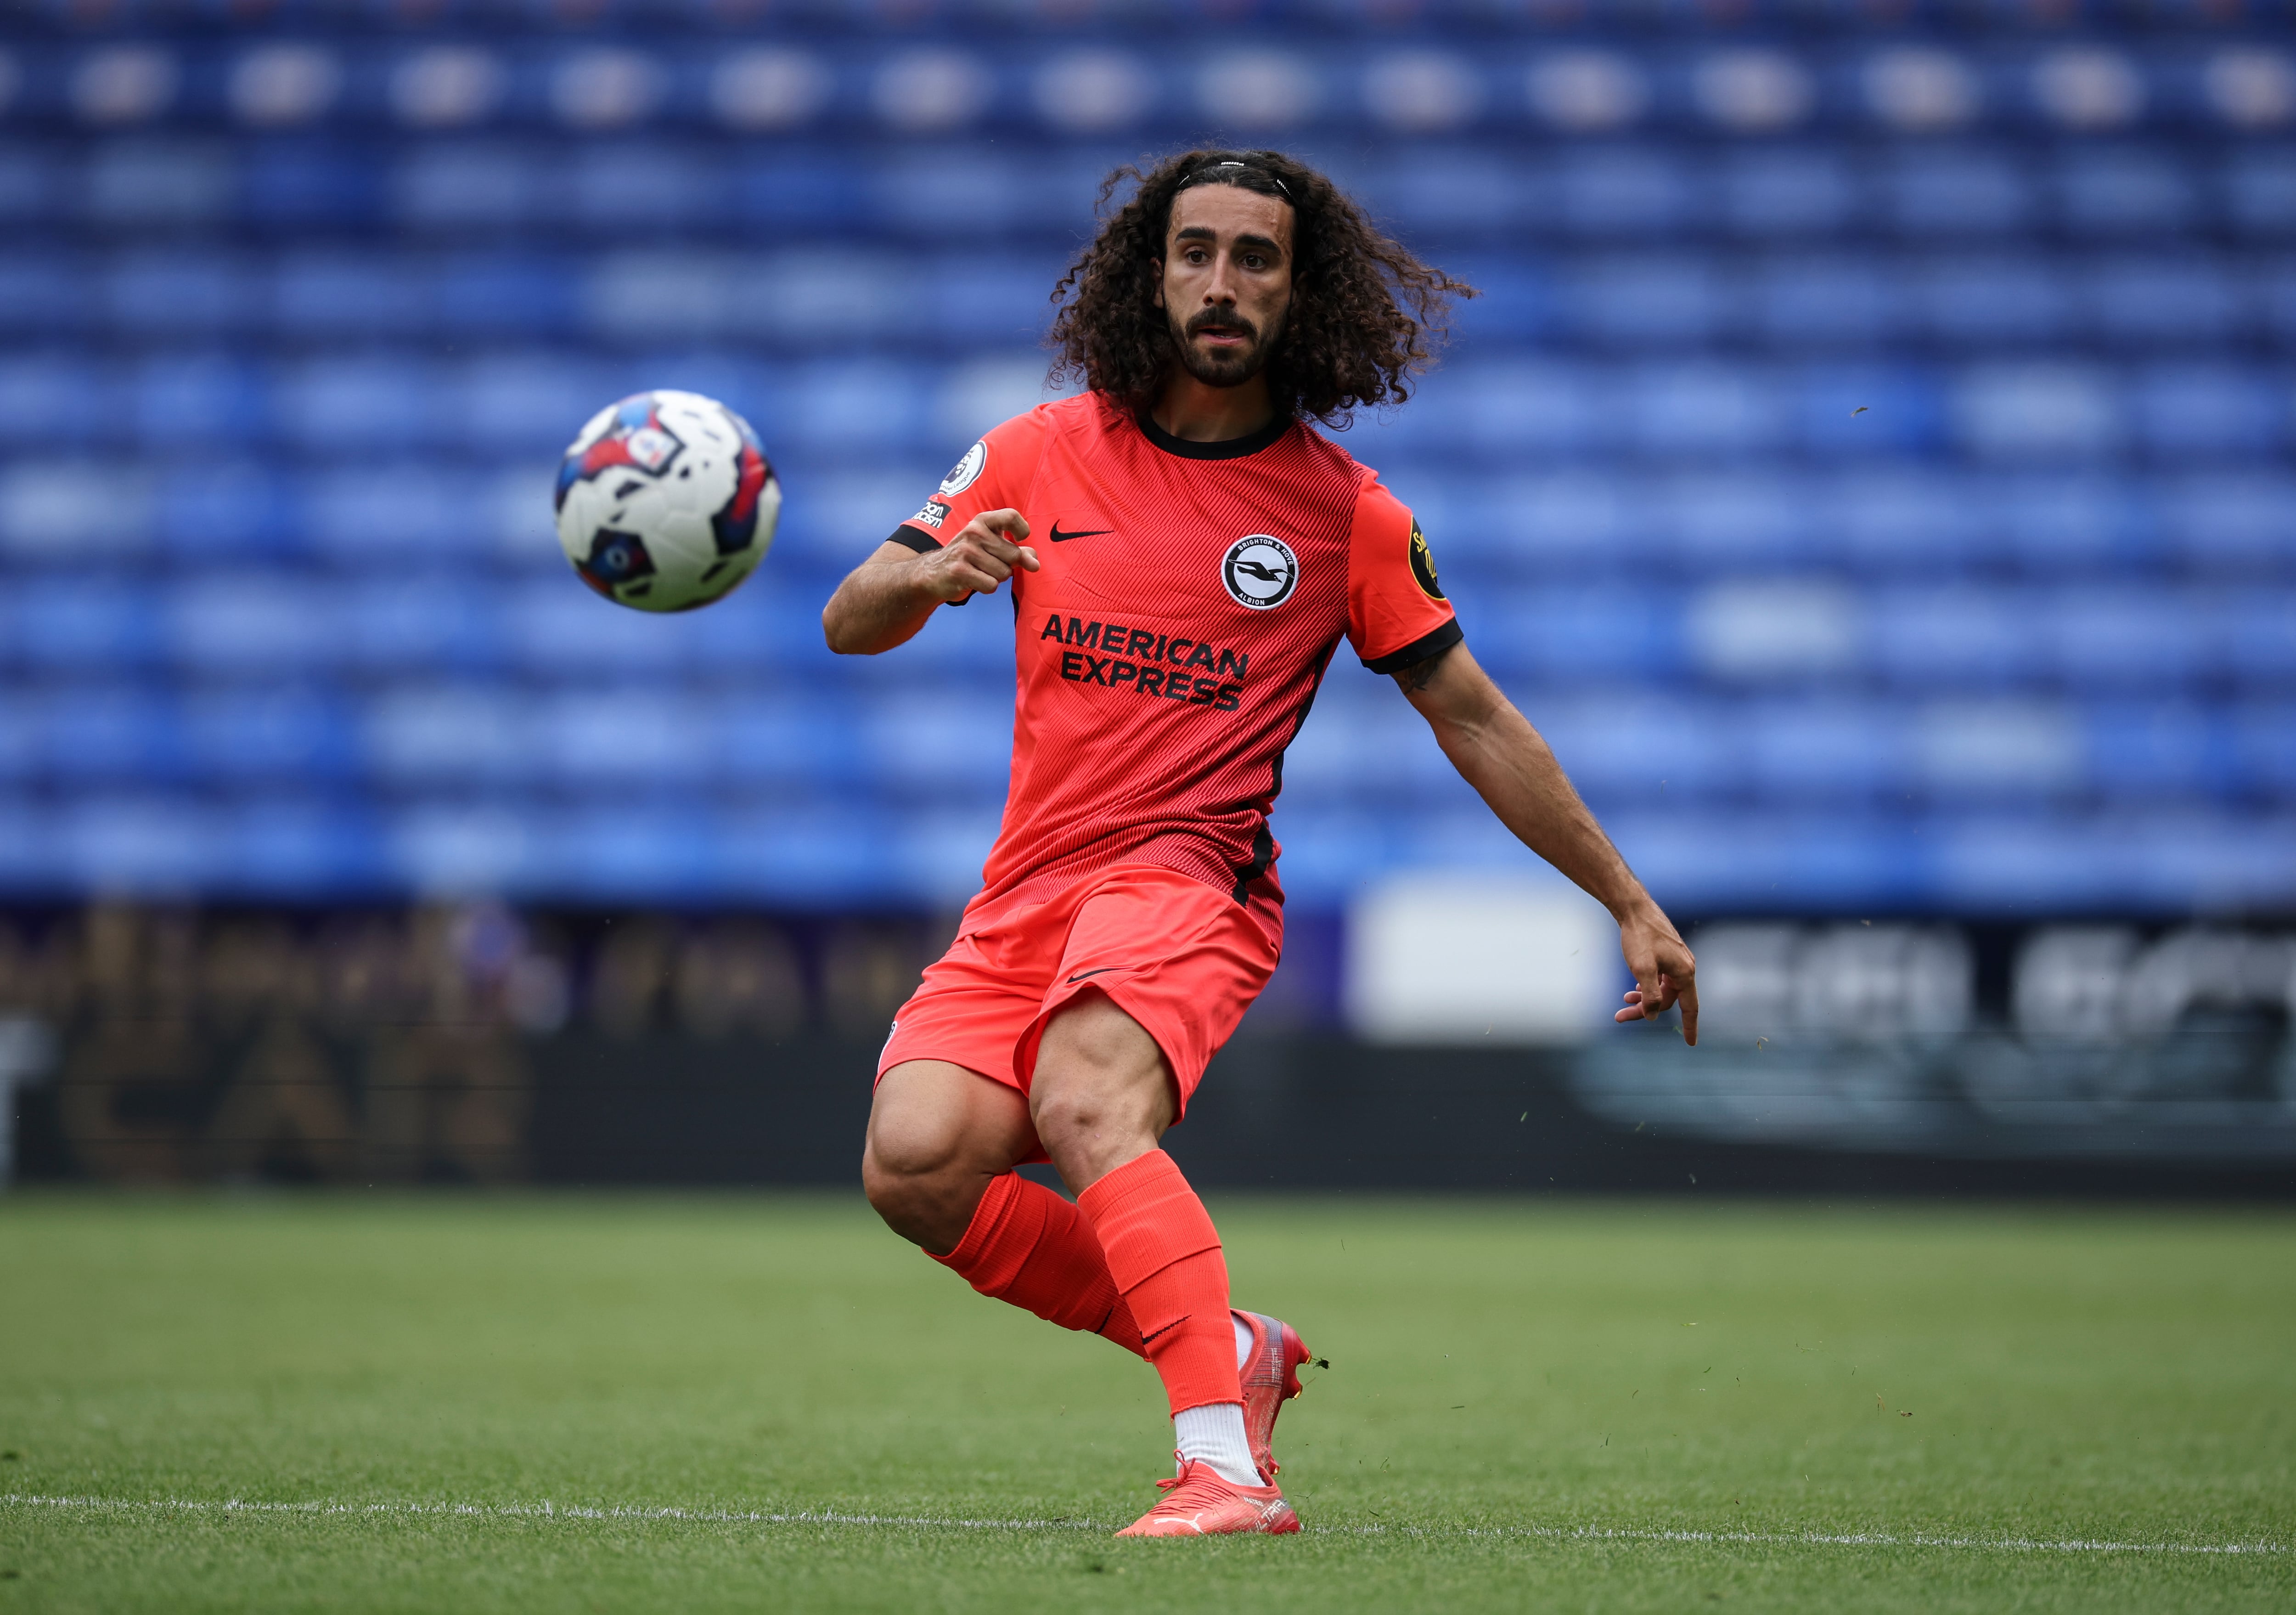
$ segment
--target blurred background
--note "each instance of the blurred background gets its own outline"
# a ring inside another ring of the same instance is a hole
[[[1707,1038],[1607,1026],[1622,977],[1604,917],[1511,844],[1391,688],[1341,657],[1285,769],[1288,959],[1173,1147],[1213,1183],[2291,1193],[2296,1163],[2296,37],[2280,0],[12,0],[0,54],[0,1176],[117,1181],[848,1182],[876,1042],[975,884],[1006,782],[1013,648],[1004,612],[945,613],[896,656],[840,662],[822,648],[819,605],[985,427],[1048,396],[1038,334],[1111,168],[1198,141],[1281,145],[1325,167],[1414,249],[1482,288],[1417,400],[1341,438],[1419,513],[1474,651],[1540,728],[1702,959]],[[789,497],[773,555],[726,604],[667,621],[612,608],[578,586],[550,530],[556,453],[603,403],[654,385],[720,396],[756,424]]]

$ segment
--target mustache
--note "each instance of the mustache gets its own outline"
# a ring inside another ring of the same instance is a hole
[[[1192,317],[1184,327],[1184,334],[1190,338],[1207,330],[1237,334],[1255,342],[1259,336],[1259,328],[1250,321],[1234,311],[1218,309],[1207,309]]]

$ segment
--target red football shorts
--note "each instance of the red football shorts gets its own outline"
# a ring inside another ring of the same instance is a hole
[[[1208,1064],[1269,980],[1281,953],[1281,908],[1255,894],[1250,902],[1162,867],[1132,863],[1104,869],[1047,898],[966,926],[899,1012],[879,1061],[878,1075],[906,1060],[933,1059],[956,1064],[1027,1093],[1044,1027],[1079,993],[1098,989],[1146,1029],[1162,1051],[1175,1076],[1181,1115]]]

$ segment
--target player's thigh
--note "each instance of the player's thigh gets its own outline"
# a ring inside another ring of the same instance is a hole
[[[1029,1101],[1037,1131],[1064,1174],[1073,1180],[1079,1168],[1094,1178],[1153,1146],[1178,1114],[1177,1091],[1168,1060],[1154,1036],[1135,1018],[1100,990],[1081,992],[1059,1009],[1044,1026]]]
[[[1036,1151],[1037,1141],[1026,1098],[1015,1088],[947,1060],[916,1059],[898,1064],[883,1073],[875,1089],[865,1146],[865,1174],[903,1177],[1002,1173]]]

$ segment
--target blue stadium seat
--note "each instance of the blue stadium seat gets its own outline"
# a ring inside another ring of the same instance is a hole
[[[1884,588],[1873,592],[1868,613],[1871,637],[1866,654],[1881,676],[1906,689],[1995,688],[2013,686],[2036,675],[2043,663],[2042,648],[2032,627],[2032,603],[2022,591],[1965,585]]]
[[[23,689],[0,685],[0,782],[18,785],[37,775],[41,760],[40,735],[36,695]]]
[[[120,430],[113,378],[86,358],[70,352],[35,351],[0,357],[0,432],[12,443],[36,443],[72,449],[111,440]]]
[[[883,251],[827,244],[772,252],[745,270],[751,303],[742,310],[746,328],[783,346],[810,350],[896,336],[910,329],[931,303],[913,260]]]
[[[1641,366],[1628,375],[1624,412],[1632,445],[1643,454],[1662,460],[1686,456],[1755,456],[1784,447],[1789,435],[1790,412],[1786,391],[1775,375],[1745,363],[1686,363]]]
[[[2115,376],[2095,365],[2054,360],[1975,365],[1964,370],[1953,385],[1951,411],[1956,433],[1967,447],[1983,457],[2000,462],[2062,463],[2105,459],[2122,445],[2126,431],[2124,403]]]
[[[29,667],[99,673],[135,668],[151,661],[159,651],[159,616],[150,585],[115,577],[35,576],[17,578],[12,589],[15,607],[10,629],[12,655]]]
[[[93,149],[73,193],[84,219],[102,227],[169,229],[219,224],[230,216],[237,203],[240,182],[238,153],[224,143],[158,136],[106,142]]]
[[[2189,597],[2166,589],[2132,585],[2095,585],[2060,590],[2043,597],[2034,627],[2045,644],[2051,669],[2068,684],[2078,688],[2173,691],[2208,673],[2215,658]]]
[[[2240,287],[2222,263],[2207,258],[2156,256],[2106,260],[2096,264],[2084,276],[2089,316],[2098,331],[2112,342],[2133,344],[2197,344],[2224,342],[2246,324],[2247,311]]]
[[[2235,145],[2226,153],[2221,176],[2226,213],[2237,229],[2250,235],[2267,239],[2282,239],[2296,235],[2296,148],[2282,145]]]
[[[485,548],[484,515],[485,484],[479,474],[458,465],[424,458],[374,461],[315,471],[306,480],[304,536],[311,552],[335,563],[385,573],[398,573],[468,556]]]
[[[131,367],[126,377],[126,420],[142,443],[159,449],[232,447],[242,449],[266,441],[273,425],[267,380],[240,350],[209,349],[203,350],[162,350]]]
[[[963,349],[990,345],[1028,347],[1038,342],[1053,315],[1049,294],[1066,268],[1062,260],[1052,256],[973,253],[940,254],[918,262],[922,284],[933,288],[933,296],[906,310],[914,335],[922,342]]]
[[[1873,175],[1874,214],[1889,227],[1915,236],[1964,236],[2007,235],[2030,229],[2038,213],[2031,177],[2021,161],[2007,149],[1979,146],[1937,147],[1925,144],[1906,145],[1885,153]]]
[[[2036,802],[2067,796],[2087,785],[2087,745],[2079,713],[2060,702],[2021,698],[1934,701],[1917,712],[1909,732],[1915,778],[1927,800],[1940,806],[1974,806],[2013,801]]]
[[[250,324],[262,306],[264,296],[248,263],[224,252],[180,246],[168,249],[144,249],[121,254],[102,268],[98,284],[103,310],[116,330],[154,340],[179,342],[190,337],[230,334]]]
[[[223,884],[227,832],[219,814],[198,799],[145,787],[80,795],[58,814],[52,855],[62,866],[69,891],[103,891],[116,897],[170,896],[187,891],[217,891]]]
[[[1944,392],[1937,375],[1905,366],[1882,363],[1835,363],[1810,366],[1793,381],[1800,441],[1810,453],[1830,462],[1846,456],[1905,456],[1933,451],[1943,438],[1945,417]]]
[[[707,735],[714,754],[715,776],[722,789],[769,787],[802,795],[852,785],[864,775],[865,752],[849,705],[831,690],[792,690],[729,696],[698,711],[692,721],[696,733]]]
[[[547,781],[572,789],[639,788],[685,795],[708,783],[715,771],[715,738],[698,714],[689,692],[673,683],[652,681],[643,684],[590,682],[549,693],[537,701],[530,714],[538,765]]]
[[[279,555],[288,550],[302,529],[303,509],[294,481],[266,462],[201,456],[168,466],[160,480],[155,501],[160,545],[173,556],[201,560]]]
[[[87,320],[97,304],[83,265],[62,253],[17,251],[0,254],[0,329],[14,333],[33,333],[45,339],[77,328]]]
[[[395,684],[370,696],[357,721],[359,752],[368,770],[383,785],[399,789],[475,783],[504,784],[525,781],[537,774],[537,740],[529,697],[517,689],[486,683]]]
[[[267,682],[260,685],[204,688],[187,695],[181,708],[181,740],[187,769],[197,776],[225,784],[287,780],[316,784],[346,774],[355,757],[355,738],[347,707],[321,688],[304,684]]]
[[[45,225],[51,220],[69,181],[60,152],[20,137],[0,154],[0,221],[18,228]]]
[[[1554,171],[1554,226],[1567,235],[1588,238],[1655,237],[1685,233],[1700,220],[1704,199],[1685,167],[1675,154],[1659,147],[1592,145],[1562,149]]]
[[[282,367],[272,388],[278,431],[286,441],[306,449],[358,456],[385,455],[435,441],[443,434],[442,386],[433,367],[402,353],[388,350],[303,359]]]
[[[870,205],[865,168],[850,148],[791,148],[777,144],[758,152],[742,153],[728,182],[726,199],[733,226],[755,235],[776,238],[791,230],[836,229],[854,225],[864,218]]]
[[[1759,701],[1751,704],[1742,716],[1750,782],[1756,794],[1784,806],[1876,798],[1902,792],[1909,779],[1906,713],[1895,704],[1836,699]]]
[[[223,818],[217,886],[224,893],[290,901],[368,899],[394,893],[377,826],[365,811],[340,801],[294,795],[262,795],[234,802]]]
[[[2240,780],[2251,794],[2283,805],[2296,804],[2296,701],[2244,703],[2230,709],[2227,715]]]
[[[2086,714],[2088,776],[2101,790],[2116,798],[2213,795],[2232,792],[2239,783],[2230,733],[2208,708],[2192,703],[2120,701],[2093,705]]]
[[[1551,202],[1546,170],[1512,153],[1473,146],[1414,143],[1395,147],[1364,169],[1350,191],[1378,218],[1414,243],[1487,240],[1495,235],[1512,238],[1520,231],[1542,226]]]
[[[435,317],[438,327],[446,332],[519,339],[562,334],[572,327],[576,305],[577,270],[574,262],[531,251],[480,252],[451,254],[439,261],[435,276]]]
[[[180,735],[170,702],[153,690],[124,685],[52,686],[39,690],[37,712],[43,729],[41,751],[46,774],[59,782],[160,780],[173,777],[182,763]]]
[[[1558,326],[1585,341],[1630,348],[1696,348],[1720,335],[1729,311],[1726,290],[1711,260],[1702,254],[1584,258],[1570,264],[1558,274]]]
[[[561,215],[561,227],[578,227],[603,239],[624,241],[655,231],[712,230],[719,227],[728,209],[727,188],[717,151],[689,143],[613,141],[576,149],[552,165],[549,186],[552,211]]]
[[[572,901],[599,903],[677,901],[718,894],[718,846],[711,819],[699,804],[676,800],[650,803],[643,814],[631,812],[626,800],[588,802],[570,810],[544,807],[522,816],[529,846],[517,884],[565,894]]]
[[[874,704],[861,718],[867,755],[886,787],[902,795],[941,803],[965,802],[993,803],[1002,796],[1007,782],[1012,738],[1010,705],[986,698],[958,699],[944,689],[931,704],[916,700],[914,687]]]
[[[801,908],[842,909],[916,900],[916,894],[904,888],[898,866],[887,851],[901,845],[903,822],[872,803],[797,806],[784,803],[729,804],[717,817],[720,831],[708,876],[713,899]]]
[[[0,554],[11,554],[20,561],[38,561],[83,569],[144,553],[152,536],[152,480],[145,468],[133,461],[43,457],[0,461]]]
[[[1720,220],[1735,234],[1755,239],[1802,238],[1840,233],[1857,220],[1863,210],[1859,185],[1843,153],[1828,148],[1787,146],[1733,152],[1723,155],[1716,177],[1716,210]]]
[[[938,445],[929,428],[926,408],[932,376],[923,367],[888,359],[845,361],[808,361],[791,367],[779,391],[785,407],[774,417],[771,440],[790,453],[873,457],[890,452],[913,449],[931,452]],[[886,530],[917,507],[914,500],[883,524]]]
[[[269,303],[270,316],[282,333],[294,338],[377,339],[408,335],[426,330],[432,317],[432,290],[422,266],[400,255],[324,250],[291,252],[279,260]]]
[[[1496,481],[1484,486],[1479,502],[1465,506],[1475,515],[1472,530],[1431,534],[1439,565],[1472,533],[1471,549],[1495,560],[1513,559],[1525,573],[1565,580],[1625,570],[1658,542],[1656,503],[1642,479],[1616,472],[1585,470]]]
[[[1677,692],[1645,691],[1536,702],[1527,713],[1549,742],[1570,777],[1593,799],[1647,806],[1687,802],[1739,787],[1745,778],[1746,749],[1740,716],[1729,705],[1685,698]]]
[[[394,220],[414,230],[499,233],[517,230],[537,216],[548,217],[560,195],[547,164],[518,145],[489,142],[414,145],[398,159],[386,183],[386,206]]]
[[[1761,337],[1779,348],[1866,349],[1895,340],[1911,319],[1911,302],[1893,268],[1867,257],[1796,255],[1763,263],[1751,276],[1751,325]]]
[[[2286,438],[2290,422],[2290,390],[2285,380],[2262,369],[2221,364],[2181,364],[2152,367],[2139,375],[2132,393],[2133,416],[2140,442],[2165,464],[2179,467],[2194,458],[2264,458]]]
[[[500,455],[544,457],[552,465],[586,419],[613,400],[636,390],[619,370],[582,355],[544,350],[513,350],[475,357],[443,375],[436,395],[423,400],[431,416],[430,431],[444,441],[470,451]]]
[[[342,592],[322,582],[278,573],[249,571],[206,574],[176,581],[161,598],[161,639],[174,661],[191,670],[249,675],[288,672],[329,666],[340,656],[343,644],[338,622]]]
[[[2070,327],[2076,317],[2075,294],[2065,268],[2058,262],[2032,255],[1949,256],[1911,267],[1908,286],[1915,307],[1935,341],[1988,354],[2006,344],[2021,350],[2051,343]]]
[[[686,661],[687,645],[678,617],[651,614],[614,606],[591,593],[569,574],[511,584],[502,592],[500,611],[505,657],[511,663],[543,676],[562,677],[591,683],[672,671]]]
[[[406,571],[354,577],[341,584],[340,653],[346,666],[379,674],[476,672],[499,666],[505,654],[498,616],[497,591],[482,573],[475,578],[467,567],[426,572]]]
[[[2145,486],[2112,474],[2030,474],[2002,477],[1984,486],[1982,499],[1989,519],[1991,554],[2017,560],[2036,578],[2057,578],[2069,572],[2108,573],[2142,564],[2155,554],[2158,534]]]
[[[1734,467],[1708,474],[1685,473],[1665,479],[1658,487],[1658,519],[1668,548],[1677,561],[1700,573],[1771,572],[1806,559],[1813,539],[1811,492],[1805,482],[1791,474]]]
[[[1556,294],[1552,276],[1544,264],[1528,262],[1517,254],[1482,256],[1471,252],[1442,252],[1434,260],[1448,273],[1475,288],[1480,296],[1454,305],[1450,318],[1453,342],[1460,352],[1473,352],[1490,345],[1512,345],[1546,335],[1556,323]]]
[[[1451,459],[1468,455],[1503,466],[1525,456],[1564,456],[1607,445],[1618,437],[1616,400],[1609,372],[1602,367],[1546,362],[1467,358],[1433,373],[1421,395],[1389,422],[1369,420],[1344,443],[1383,468],[1389,455],[1351,446],[1379,441],[1404,452]]]
[[[2243,583],[2220,597],[2203,618],[2204,630],[2215,635],[2226,671],[2240,685],[2251,690],[2284,689],[2296,685],[2296,591],[2285,586],[2264,587]]]
[[[1885,576],[1946,577],[1991,550],[1983,541],[1979,515],[1984,491],[1965,477],[1940,469],[1901,463],[1849,472],[1813,486],[1813,548],[1819,555]]]
[[[2082,235],[2158,237],[2185,231],[2195,224],[2201,191],[2172,150],[2157,145],[2121,144],[2100,148],[2073,148],[2058,156],[2050,177],[2057,217],[2065,229]]]
[[[373,226],[384,213],[384,174],[372,154],[307,134],[257,144],[248,152],[242,170],[239,206],[242,217],[256,226],[284,234],[304,229],[340,229]]]

